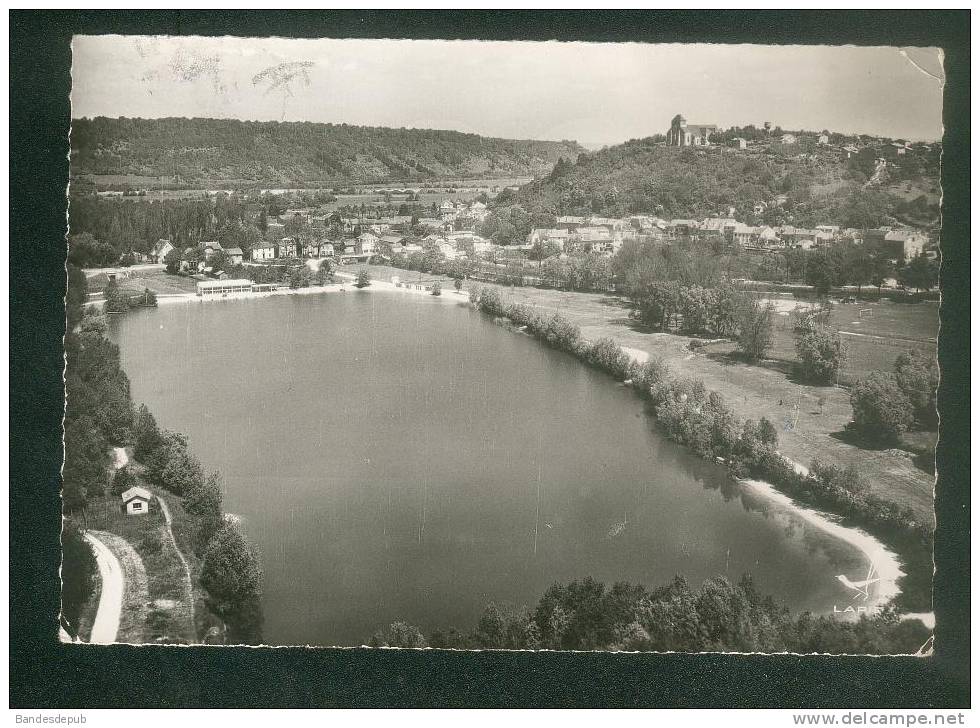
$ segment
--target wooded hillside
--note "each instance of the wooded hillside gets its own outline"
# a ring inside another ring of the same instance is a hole
[[[536,175],[550,171],[561,156],[573,159],[582,149],[574,142],[508,140],[441,130],[383,128],[301,122],[261,122],[194,118],[136,119],[99,117],[73,120],[71,139],[72,175],[126,175],[165,178],[190,187],[197,181],[225,181],[279,184],[319,182],[339,184],[452,178]]]
[[[741,151],[732,147],[674,148],[664,146],[661,139],[651,137],[580,155],[575,162],[560,162],[550,174],[521,188],[515,195],[504,193],[494,203],[498,206],[517,204],[528,211],[564,215],[624,216],[633,213],[652,213],[667,218],[703,218],[709,216],[727,216],[734,206],[736,219],[750,224],[793,225],[835,224],[851,227],[876,227],[894,220],[925,226],[938,222],[939,164],[938,144],[928,151],[912,151],[888,164],[887,172],[874,179],[876,151],[873,147],[846,160],[837,148],[774,143]],[[759,212],[756,203],[767,203],[767,210]]]

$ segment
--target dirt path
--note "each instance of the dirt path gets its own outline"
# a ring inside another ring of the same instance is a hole
[[[176,553],[183,567],[184,573],[183,585],[184,599],[189,612],[188,618],[191,632],[190,637],[195,638],[194,596],[191,570],[187,560],[178,546],[172,530],[172,517],[166,501],[158,493],[157,498],[166,522],[166,530],[172,547]]]

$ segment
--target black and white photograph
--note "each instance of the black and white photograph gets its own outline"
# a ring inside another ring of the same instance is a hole
[[[291,37],[269,35],[79,32],[71,34],[65,237],[64,355],[58,641],[64,654],[131,645],[159,655],[192,647],[212,664],[248,648],[330,648],[353,655],[451,653],[464,662],[491,653],[601,653],[611,660],[660,655],[898,656],[928,662],[944,632],[936,605],[937,447],[945,421],[940,394],[944,255],[944,96],[949,60],[940,46],[361,37]]]

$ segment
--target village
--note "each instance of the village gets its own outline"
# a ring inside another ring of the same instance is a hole
[[[178,249],[172,239],[161,239],[146,252],[134,250],[122,256],[124,266],[139,263],[167,264],[168,272],[219,279],[228,275],[227,268],[295,264],[305,261],[329,259],[331,268],[353,264],[378,263],[415,269],[423,257],[429,262],[421,266],[432,270],[434,261],[463,264],[468,275],[482,271],[483,277],[493,278],[493,269],[584,256],[611,258],[630,240],[640,244],[685,244],[703,247],[706,251],[764,253],[827,248],[839,245],[860,246],[900,266],[923,254],[933,261],[939,252],[934,232],[899,223],[871,228],[844,227],[832,219],[817,225],[765,224],[774,220],[793,220],[788,194],[774,194],[739,210],[730,205],[700,219],[664,217],[648,211],[617,217],[594,215],[534,215],[535,225],[501,232],[487,221],[495,212],[492,198],[485,194],[475,199],[449,197],[429,205],[397,205],[387,193],[373,207],[310,205],[290,207],[251,220],[262,239],[231,246],[212,239]],[[704,154],[782,155],[805,160],[819,157],[846,160],[860,154],[875,171],[865,186],[876,184],[899,159],[932,153],[932,145],[828,133],[784,132],[767,121],[760,125],[722,130],[713,124],[690,124],[678,113],[665,134],[652,137],[653,144]],[[517,188],[503,188],[504,193],[513,193]],[[300,198],[284,195],[284,202]]]

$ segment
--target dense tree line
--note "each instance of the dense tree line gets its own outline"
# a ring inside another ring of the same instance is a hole
[[[77,520],[84,522],[84,509],[89,499],[104,496],[108,488],[114,496],[138,482],[130,468],[122,468],[110,482],[109,447],[132,444],[136,458],[146,467],[145,478],[182,499],[186,512],[193,518],[195,554],[203,560],[201,581],[207,592],[209,609],[227,624],[229,641],[256,643],[262,639],[258,558],[242,535],[227,534],[236,527],[226,523],[221,506],[221,489],[217,473],[207,474],[199,462],[188,450],[185,436],[160,429],[145,404],[134,410],[127,376],[121,367],[118,347],[107,339],[105,317],[84,309],[86,277],[70,265],[67,302],[66,363],[65,463],[63,469],[63,501],[68,520],[64,559],[66,615],[77,614],[91,590],[92,574],[91,552],[77,539]]]
[[[851,391],[851,402],[854,415],[853,428],[863,440],[872,444],[889,446],[897,444],[902,433],[909,430],[935,430],[938,425],[936,402],[939,379],[938,367],[934,359],[929,359],[918,350],[912,349],[897,357],[893,372],[874,371],[857,382]]]
[[[801,502],[838,514],[894,546],[904,557],[908,571],[901,599],[922,609],[928,604],[931,572],[932,524],[918,522],[913,511],[871,494],[857,473],[812,462],[809,473],[800,473],[777,452],[778,436],[775,427],[765,419],[741,421],[719,391],[709,391],[701,380],[674,375],[664,361],[653,357],[641,365],[633,360],[611,340],[585,341],[577,327],[558,313],[543,317],[530,306],[506,303],[497,289],[485,287],[471,289],[470,300],[484,313],[507,320],[555,348],[569,352],[589,364],[629,384],[649,402],[651,414],[668,437],[693,449],[701,457],[725,461],[734,476],[761,478]]]
[[[417,627],[399,621],[375,633],[371,645],[387,647],[467,649],[531,649],[706,652],[775,652],[853,654],[912,654],[924,645],[931,633],[920,621],[901,621],[893,610],[851,622],[807,613],[795,617],[771,597],[761,594],[749,575],[734,583],[719,575],[694,588],[682,576],[654,589],[621,581],[607,587],[591,577],[551,586],[533,608],[502,608],[489,603],[474,628],[463,632],[455,629],[433,631],[427,639]]]
[[[491,138],[451,131],[356,126],[305,122],[257,122],[226,119],[181,118],[139,119],[97,117],[72,120],[72,170],[75,175],[135,175],[165,178],[186,184],[198,181],[220,180],[284,184],[327,180],[338,184],[456,177],[533,175],[549,171],[561,156],[575,157],[581,148],[575,143]]]

